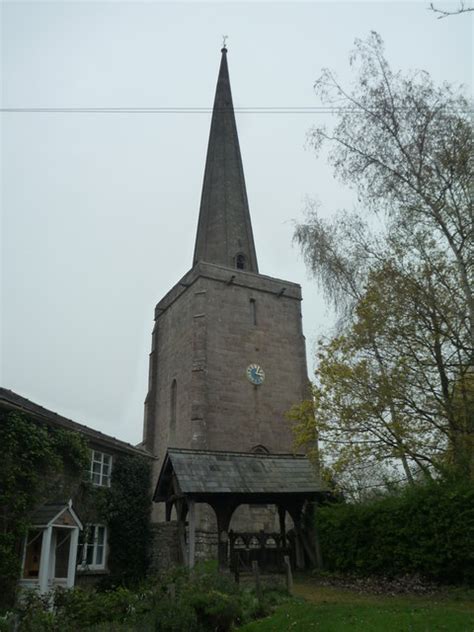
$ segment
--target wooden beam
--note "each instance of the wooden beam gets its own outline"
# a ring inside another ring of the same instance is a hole
[[[239,503],[231,502],[228,500],[221,499],[217,500],[211,504],[215,512],[217,521],[218,541],[218,569],[221,571],[227,570],[229,565],[228,558],[228,546],[229,542],[228,531],[232,515]]]
[[[286,541],[286,526],[285,522],[286,512],[285,508],[280,505],[278,507],[280,534],[282,538],[282,547],[285,547]]]
[[[180,557],[180,562],[185,565],[187,561],[187,556],[185,536],[185,530],[186,504],[183,499],[178,499],[176,503],[177,520],[178,534]]]
[[[188,536],[188,553],[189,557],[188,560],[188,564],[190,569],[194,568],[195,562],[195,531],[196,527],[195,514],[195,501],[191,499],[188,499],[188,529],[189,527]]]

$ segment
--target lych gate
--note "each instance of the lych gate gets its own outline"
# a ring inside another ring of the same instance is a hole
[[[307,457],[284,454],[277,455],[170,448],[167,452],[160,473],[153,501],[166,503],[166,520],[170,521],[173,505],[176,510],[182,559],[187,561],[190,567],[194,566],[196,542],[196,503],[206,503],[212,507],[217,518],[218,560],[219,568],[223,570],[229,568],[229,547],[231,565],[244,567],[255,559],[269,568],[279,567],[284,555],[291,551],[295,567],[302,568],[306,558],[313,567],[318,565],[317,552],[313,543],[302,530],[302,511],[306,502],[316,501],[327,495],[328,489],[322,484]],[[276,534],[229,532],[230,521],[235,510],[242,504],[255,505],[275,505],[278,510],[280,529]],[[292,537],[286,533],[286,513],[291,516],[294,527]],[[188,524],[188,539],[186,547],[186,520]]]
[[[260,567],[270,572],[276,572],[281,571],[284,567],[284,557],[287,556],[291,559],[295,550],[293,534],[279,533],[268,533],[261,531],[257,533],[251,532],[235,532],[231,530],[229,533],[229,567],[236,575],[242,571],[251,571],[253,561],[256,561]]]

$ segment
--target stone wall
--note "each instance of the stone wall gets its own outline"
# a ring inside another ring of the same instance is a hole
[[[161,522],[152,524],[152,532],[150,558],[150,572],[153,574],[160,574],[179,564],[180,560],[179,553],[178,528],[177,522]]]
[[[196,561],[203,561],[211,559],[217,559],[217,546],[218,540],[216,531],[207,531],[202,529],[200,530],[196,530]]]
[[[293,438],[289,423],[285,416],[288,410],[307,396],[308,382],[304,339],[301,323],[301,291],[298,285],[275,278],[200,262],[157,305],[150,368],[149,392],[147,396],[145,434],[146,446],[155,456],[153,480],[155,485],[167,447],[221,450],[251,451],[261,445],[272,453],[288,453],[293,451]],[[253,363],[259,364],[265,372],[265,382],[259,386],[251,385],[246,376],[246,368]],[[170,433],[172,385],[175,380],[177,393],[175,431]],[[153,511],[153,521],[164,521],[164,506],[158,503]],[[206,527],[198,521],[198,527]]]
[[[179,546],[178,531],[178,525],[176,521],[160,522],[152,524],[152,536],[150,558],[150,572],[153,574],[160,574],[174,567],[182,564]],[[197,562],[212,559],[217,559],[217,533],[213,531],[201,530],[196,530],[195,558]],[[188,529],[186,529],[186,543],[188,540]]]

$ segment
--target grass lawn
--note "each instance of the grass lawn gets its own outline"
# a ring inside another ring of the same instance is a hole
[[[430,597],[402,596],[383,596],[357,593],[352,591],[333,587],[322,587],[310,582],[295,583],[295,600],[286,602],[276,610],[273,615],[265,619],[251,623],[241,628],[241,632],[310,632],[314,631],[325,632],[434,632],[441,631],[464,632],[474,632],[474,591],[453,591]]]

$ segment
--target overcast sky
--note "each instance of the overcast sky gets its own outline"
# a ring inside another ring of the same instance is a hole
[[[2,113],[2,317],[1,384],[56,412],[132,443],[140,442],[154,306],[191,266],[211,113],[64,113]],[[212,107],[223,33],[228,35],[228,60],[235,107],[319,106],[312,85],[324,65],[334,69],[345,83],[351,81],[348,58],[355,37],[365,38],[371,29],[379,32],[385,41],[387,57],[394,69],[426,68],[437,82],[464,83],[472,91],[472,19],[467,15],[438,20],[427,9],[429,2],[367,3],[288,3],[3,2],[2,10],[2,108]],[[306,147],[307,129],[329,117],[323,114],[239,113],[237,120],[260,272],[303,284],[303,324],[308,343],[309,368],[316,338],[331,327],[332,318],[292,242],[293,222],[302,219],[306,197],[320,200],[325,215],[353,205],[352,193],[333,180],[331,170]]]

